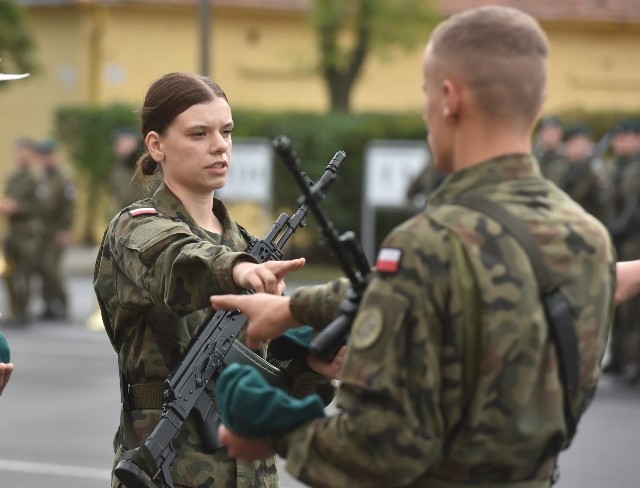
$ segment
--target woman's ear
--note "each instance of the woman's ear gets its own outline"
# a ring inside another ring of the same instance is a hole
[[[145,138],[145,143],[147,147],[149,154],[153,160],[159,163],[164,162],[164,153],[162,143],[160,137],[158,133],[154,131],[150,131]]]

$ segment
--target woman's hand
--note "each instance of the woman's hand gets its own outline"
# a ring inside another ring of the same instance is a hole
[[[282,261],[268,261],[258,264],[247,261],[239,261],[233,268],[233,278],[235,283],[242,288],[251,289],[257,292],[262,292],[277,295],[282,295],[285,290],[285,284],[284,279],[287,274],[300,268],[306,263],[304,258]]]

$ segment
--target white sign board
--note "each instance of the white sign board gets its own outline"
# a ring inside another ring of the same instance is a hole
[[[257,202],[270,205],[272,200],[273,186],[273,149],[271,143],[268,139],[238,138],[233,141],[230,170],[227,182],[224,187],[216,191],[216,196],[225,201],[238,201]]]
[[[424,167],[428,163],[429,155],[425,141],[373,141],[367,145],[365,153],[365,204],[369,206],[391,208],[405,208],[407,204],[406,193],[411,182]]]
[[[410,184],[426,164],[430,164],[430,155],[425,141],[379,140],[370,141],[365,150],[364,186],[361,223],[362,247],[369,259],[373,260],[375,249],[376,217],[376,208],[393,209],[406,209],[408,204],[406,194]]]

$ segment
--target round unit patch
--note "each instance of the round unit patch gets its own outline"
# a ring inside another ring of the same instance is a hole
[[[350,339],[352,345],[358,349],[365,349],[370,347],[374,344],[381,334],[383,326],[383,317],[380,310],[373,308],[365,309],[355,322],[351,332]]]

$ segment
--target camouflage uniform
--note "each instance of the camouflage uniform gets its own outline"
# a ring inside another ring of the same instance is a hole
[[[46,168],[37,186],[36,195],[40,204],[40,214],[44,227],[41,243],[40,253],[37,266],[42,279],[42,297],[45,304],[45,317],[63,317],[67,311],[67,293],[61,268],[64,246],[57,242],[57,236],[59,232],[71,232],[75,208],[76,188],[70,178],[57,168]]]
[[[151,178],[152,182],[148,188],[141,181],[133,180],[136,162],[141,151],[138,149],[126,157],[116,160],[111,175],[111,183],[114,197],[115,197],[117,208],[119,210],[137,201],[152,196],[159,183],[159,179],[157,175]]]
[[[605,223],[606,217],[605,206],[602,201],[601,192],[602,189],[601,180],[592,167],[589,159],[573,163],[557,161],[556,165],[564,165],[562,172],[550,178],[575,201],[583,207],[589,213]]]
[[[341,413],[312,422],[270,442],[280,455],[287,455],[287,469],[300,480],[316,487],[378,487],[401,486],[437,488],[466,486],[535,488],[549,486],[555,459],[552,449],[569,444],[563,411],[563,396],[556,360],[534,271],[525,250],[500,224],[483,214],[452,203],[455,199],[470,193],[501,204],[526,224],[553,274],[561,280],[561,289],[573,309],[581,357],[580,387],[571,399],[574,413],[581,414],[594,396],[613,307],[615,257],[606,228],[540,175],[538,164],[530,155],[511,155],[452,174],[431,198],[427,210],[403,223],[385,239],[375,274],[365,293],[353,326],[337,399]],[[336,284],[296,290],[291,296],[291,312],[300,321],[322,326],[334,318],[343,288]],[[386,252],[396,256],[397,269],[379,270],[381,255]],[[464,374],[475,370],[476,380]],[[476,328],[464,330],[473,321]]]
[[[234,222],[221,201],[214,200],[214,212],[223,225],[223,235],[209,233],[196,225],[179,199],[162,183],[153,197],[136,203],[119,213],[109,225],[96,266],[95,290],[101,304],[105,328],[118,355],[119,367],[128,385],[162,384],[183,356],[191,340],[210,312],[209,296],[213,294],[238,293],[242,291],[233,281],[232,268],[239,260],[255,261],[253,257],[243,252],[252,236]],[[259,462],[237,462],[227,455],[226,449],[220,449],[212,454],[205,452],[194,419],[190,417],[174,441],[176,457],[171,473],[175,486],[209,488],[246,488],[277,487],[279,483],[275,457]],[[156,425],[161,412],[160,405],[156,408],[133,408],[131,415],[136,440],[140,446]],[[309,382],[326,386],[331,382],[317,374],[310,375],[308,369],[300,372]],[[137,446],[122,446],[123,441],[117,433],[114,443],[116,465],[124,450]],[[114,476],[112,486],[116,487],[120,484]],[[135,216],[135,209],[148,209]],[[213,381],[208,386],[213,390]]]
[[[618,250],[620,261],[626,261],[640,259],[640,157],[630,157],[618,158],[615,162],[613,177],[612,213],[613,217],[610,223],[610,229]],[[612,333],[611,348],[613,371],[629,374],[629,380],[636,382],[640,380],[640,308],[640,296],[635,296],[618,307]],[[623,371],[627,366],[631,367],[632,371]]]
[[[17,211],[8,218],[8,232],[4,242],[4,250],[7,269],[5,273],[7,289],[12,317],[17,322],[23,322],[27,317],[31,287],[31,277],[34,270],[34,263],[38,255],[42,230],[42,225],[38,212],[38,202],[36,198],[36,179],[32,172],[27,168],[22,167],[12,174],[8,180],[5,195],[16,201]]]

